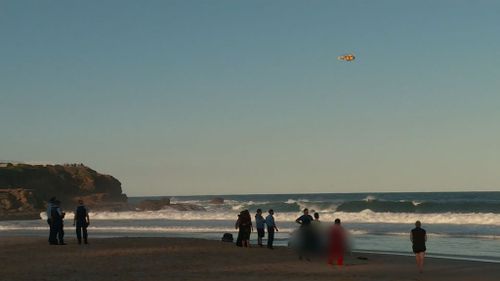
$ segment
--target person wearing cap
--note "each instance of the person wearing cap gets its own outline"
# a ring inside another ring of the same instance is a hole
[[[76,226],[76,233],[78,241],[78,245],[79,243],[81,246],[82,240],[82,233],[83,235],[83,239],[85,244],[88,244],[88,239],[87,228],[90,222],[88,210],[86,206],[84,204],[82,199],[78,200],[79,206],[76,208],[74,218],[73,226],[77,225]]]

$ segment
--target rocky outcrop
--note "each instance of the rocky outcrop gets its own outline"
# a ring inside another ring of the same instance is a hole
[[[220,197],[216,197],[212,198],[209,202],[211,204],[224,204],[224,198]]]
[[[137,209],[142,210],[151,211],[155,211],[163,209],[165,206],[169,206],[170,204],[170,198],[163,198],[159,200],[144,200],[140,202],[137,206]]]
[[[82,164],[50,165],[8,164],[5,163],[0,166],[0,187],[4,190],[1,204],[2,212],[10,214],[21,213],[31,211],[40,211],[44,209],[49,198],[56,196],[62,203],[63,208],[72,208],[76,205],[76,201],[80,198],[84,200],[87,205],[98,208],[111,205],[115,208],[119,206],[126,207],[127,196],[122,193],[121,184],[117,179],[109,175],[101,174]]]
[[[36,198],[31,190],[22,189],[21,187],[16,189],[0,189],[0,219],[34,219],[39,217],[39,211],[34,207],[41,204],[37,198]]]

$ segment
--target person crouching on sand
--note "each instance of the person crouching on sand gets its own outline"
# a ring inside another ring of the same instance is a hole
[[[329,255],[328,264],[333,266],[333,262],[336,258],[336,263],[339,267],[343,265],[344,254],[346,249],[346,242],[347,242],[345,230],[341,225],[341,221],[337,218],[334,222],[334,224],[331,228],[329,235]]]
[[[416,258],[417,267],[418,267],[420,273],[424,272],[423,271],[424,261],[426,249],[426,245],[425,244],[427,240],[427,238],[426,231],[422,228],[421,227],[421,222],[417,220],[415,224],[416,228],[412,229],[410,235],[410,239],[412,243],[412,249],[415,254]]]

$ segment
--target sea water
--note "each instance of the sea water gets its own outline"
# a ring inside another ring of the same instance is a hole
[[[500,262],[500,192],[433,192],[431,193],[363,193],[287,194],[180,196],[171,197],[171,203],[192,204],[204,207],[205,211],[178,211],[168,208],[157,211],[90,212],[91,222],[89,229],[89,237],[190,237],[219,240],[225,232],[233,233],[236,238],[237,232],[234,226],[239,212],[247,208],[254,216],[256,209],[261,208],[265,217],[268,209],[274,209],[276,223],[280,231],[276,233],[275,245],[287,245],[292,233],[299,227],[294,221],[300,215],[302,209],[307,208],[320,214],[320,219],[327,228],[335,218],[340,218],[344,227],[349,231],[353,250],[358,251],[386,253],[406,255],[412,254],[409,233],[417,219],[428,232],[427,252],[429,256],[485,261]],[[41,213],[41,220],[25,221],[0,221],[0,236],[28,235],[33,236],[47,236],[48,227],[45,221],[45,214]],[[75,237],[71,223],[72,213],[67,211],[66,238]],[[128,202],[135,203],[145,199],[156,199],[160,197],[131,197]],[[224,204],[212,204],[210,200],[216,197],[224,198]],[[253,233],[251,239],[255,243],[257,233]]]

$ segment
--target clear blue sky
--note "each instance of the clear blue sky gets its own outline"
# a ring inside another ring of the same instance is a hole
[[[234,1],[44,1],[0,0],[0,159],[58,163],[81,162],[118,178],[129,195],[158,195],[324,192],[500,190],[500,1],[401,1]],[[358,59],[351,63],[339,62],[336,56],[353,51]]]

